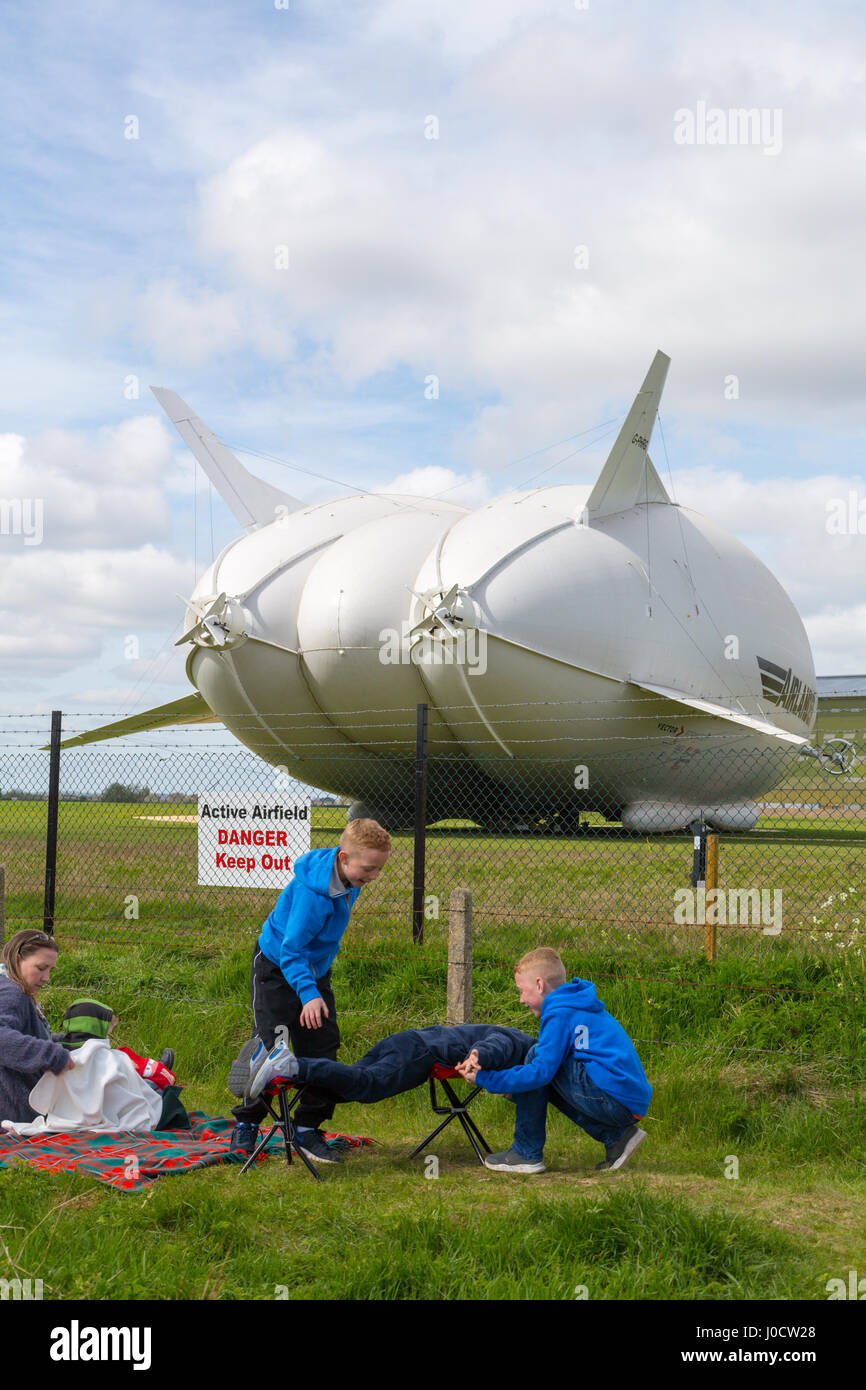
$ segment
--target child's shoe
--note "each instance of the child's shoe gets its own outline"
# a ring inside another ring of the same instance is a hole
[[[647,1133],[636,1126],[632,1126],[625,1131],[616,1144],[606,1148],[606,1158],[596,1165],[596,1170],[609,1169],[617,1169],[624,1165],[647,1137]]]
[[[251,1060],[258,1052],[258,1061],[262,1062],[268,1053],[257,1034],[244,1043],[237,1056],[232,1062],[227,1083],[228,1090],[237,1098],[242,1099],[250,1080],[251,1070]]]
[[[281,1040],[273,1046],[266,1056],[259,1059],[259,1053],[254,1054],[250,1064],[250,1080],[244,1095],[245,1104],[249,1104],[258,1098],[269,1082],[277,1079],[288,1082],[294,1080],[298,1073],[298,1061],[286,1042]]]
[[[485,1159],[485,1166],[495,1171],[529,1174],[540,1173],[546,1171],[543,1161],[527,1159],[512,1148],[506,1152],[488,1155]]]
[[[321,1131],[316,1129],[295,1129],[295,1146],[297,1150],[301,1151],[311,1159],[317,1162],[334,1164],[343,1162],[342,1156],[336,1148],[329,1145]]]
[[[232,1132],[230,1144],[230,1153],[242,1154],[249,1156],[253,1153],[258,1141],[259,1133],[258,1125],[239,1121],[235,1126]]]

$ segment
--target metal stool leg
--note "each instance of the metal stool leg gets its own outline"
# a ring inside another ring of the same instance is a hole
[[[480,1131],[473,1121],[466,1112],[471,1101],[481,1092],[482,1088],[476,1087],[469,1093],[461,1103],[447,1080],[443,1078],[440,1083],[444,1091],[452,1105],[464,1131],[477,1156],[480,1163],[484,1166],[484,1154],[479,1146],[479,1142],[487,1154],[491,1152],[490,1148]]]
[[[416,1156],[433,1141],[446,1126],[456,1117],[456,1113],[450,1113],[407,1157],[412,1158]]]
[[[279,1094],[281,1115],[287,1155],[287,1161],[292,1162],[291,1155],[296,1141],[295,1136],[295,1127],[291,1112],[300,1099],[305,1087],[300,1087],[289,1104],[285,1088],[281,1089]],[[320,1182],[324,1181],[322,1177],[317,1171],[312,1162],[299,1145],[295,1150],[307,1168],[316,1180]]]
[[[253,1151],[245,1161],[240,1170],[239,1176],[242,1176],[264,1150],[279,1127],[278,1125],[274,1125],[266,1131],[265,1135],[261,1138]]]
[[[263,1151],[276,1133],[281,1132],[283,1136],[286,1160],[290,1165],[293,1160],[293,1150],[296,1140],[292,1111],[298,1103],[306,1087],[301,1085],[296,1091],[291,1101],[288,1100],[286,1087],[281,1088],[278,1094],[279,1115],[275,1112],[268,1097],[263,1097],[264,1103],[274,1122],[265,1134],[241,1168],[239,1176],[244,1174]],[[298,1147],[296,1151],[315,1179],[320,1182],[324,1181],[306,1154]]]
[[[446,1079],[439,1077],[439,1082],[451,1106],[445,1107],[438,1104],[435,1087],[435,1080],[431,1075],[429,1082],[431,1105],[434,1112],[445,1115],[445,1119],[410,1153],[409,1158],[414,1158],[434,1140],[454,1119],[458,1119],[480,1163],[484,1165],[484,1155],[479,1143],[488,1154],[492,1151],[474,1121],[466,1113],[468,1106],[483,1089],[476,1086],[462,1102]]]

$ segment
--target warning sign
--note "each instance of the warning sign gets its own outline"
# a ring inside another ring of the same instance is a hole
[[[311,812],[309,799],[280,797],[269,798],[200,796],[198,804],[198,884],[211,886],[272,888],[278,893],[291,880],[295,860],[311,848]]]

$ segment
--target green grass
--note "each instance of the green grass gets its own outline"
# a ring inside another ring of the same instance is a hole
[[[866,1073],[850,1063],[737,1053],[724,990],[673,989],[660,1027],[681,1037],[681,1046],[639,1045],[656,1094],[645,1125],[650,1136],[632,1165],[617,1174],[595,1173],[600,1146],[557,1114],[550,1119],[544,1176],[514,1177],[482,1171],[454,1125],[432,1146],[440,1176],[428,1179],[423,1159],[408,1161],[409,1149],[432,1126],[424,1089],[373,1107],[340,1106],[334,1123],[378,1141],[315,1184],[300,1166],[275,1157],[244,1179],[230,1166],[163,1179],[141,1195],[105,1190],[86,1178],[16,1170],[0,1173],[3,1194],[2,1277],[43,1278],[46,1298],[442,1298],[572,1299],[579,1285],[594,1299],[821,1299],[827,1279],[864,1266],[866,1218],[863,1141],[866,1130]],[[223,1085],[228,1061],[247,1032],[246,946],[219,960],[187,948],[167,954],[151,944],[108,955],[83,948],[62,954],[46,1009],[55,1022],[71,991],[94,987],[122,1011],[118,1040],[150,1054],[174,1044],[187,1107],[225,1114],[232,1101]],[[346,1058],[358,1057],[377,1037],[400,1026],[406,1010],[428,1019],[443,1015],[444,965],[412,946],[378,961],[353,955],[349,942],[335,970]],[[506,970],[478,971],[476,1016],[533,1025],[517,1004]],[[476,1112],[492,1145],[508,1147],[514,1108],[501,1097],[485,1096]],[[783,1043],[791,1022],[813,1027],[818,1016],[779,986],[791,1016],[763,1004],[763,1017],[777,1020],[767,1042]],[[613,980],[602,993],[636,1031]],[[182,989],[211,1003],[180,1004],[157,996]],[[787,962],[791,982],[809,982]],[[740,1175],[726,1178],[734,1157]]]
[[[242,1179],[234,1166],[164,1178],[142,1194],[115,1193],[83,1177],[12,1170],[1,1172],[0,1277],[43,1278],[47,1298],[442,1298],[573,1299],[580,1285],[591,1299],[824,1299],[826,1279],[866,1270],[866,1085],[863,957],[852,934],[860,897],[826,900],[862,883],[862,848],[848,836],[769,846],[753,837],[722,837],[720,882],[783,883],[787,926],[780,938],[764,938],[758,929],[720,929],[717,961],[705,960],[703,928],[673,925],[673,890],[688,883],[692,846],[686,837],[506,837],[453,827],[430,834],[427,889],[440,900],[419,948],[410,940],[411,837],[401,835],[381,883],[365,891],[334,969],[345,1060],[353,1060],[388,1031],[442,1019],[445,1010],[447,906],[454,885],[472,888],[475,920],[474,1018],[534,1026],[515,998],[511,963],[530,944],[560,946],[571,971],[596,981],[600,996],[633,1036],[655,1090],[643,1149],[621,1174],[595,1173],[599,1146],[557,1114],[550,1121],[544,1176],[516,1177],[482,1171],[454,1125],[437,1141],[438,1179],[406,1155],[431,1125],[425,1089],[373,1107],[340,1106],[334,1124],[378,1140],[315,1185],[302,1168],[275,1158]],[[107,999],[122,1014],[115,1040],[152,1055],[173,1044],[187,1108],[225,1115],[233,1102],[223,1084],[229,1060],[249,1031],[248,956],[273,894],[195,886],[195,826],[140,821],[141,807],[61,805],[56,933],[63,947],[45,1008],[55,1026],[71,996],[85,991]],[[40,919],[44,806],[0,804],[0,858],[7,875],[7,932]],[[503,1098],[485,1096],[476,1114],[495,1148],[510,1142],[513,1109]],[[316,812],[313,844],[334,843],[340,812]],[[139,898],[139,919],[123,917],[128,893]],[[189,814],[189,807],[159,807],[157,814]]]

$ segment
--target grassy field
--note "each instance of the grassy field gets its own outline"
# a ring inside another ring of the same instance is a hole
[[[429,915],[421,948],[409,941],[410,837],[398,836],[392,863],[352,920],[334,974],[347,1061],[390,1030],[443,1019],[445,1003],[447,902],[453,886],[472,888],[475,904],[474,1018],[533,1026],[516,1001],[510,964],[528,944],[561,946],[572,973],[597,980],[600,994],[635,1039],[655,1091],[641,1154],[619,1174],[595,1173],[599,1146],[556,1114],[550,1121],[545,1175],[516,1177],[483,1171],[453,1124],[433,1147],[439,1175],[406,1155],[431,1125],[425,1090],[372,1107],[341,1106],[334,1125],[378,1141],[314,1184],[302,1168],[274,1158],[243,1179],[232,1166],[163,1179],[141,1195],[108,1191],[84,1177],[4,1170],[0,1277],[42,1278],[46,1297],[170,1299],[464,1298],[571,1299],[583,1288],[590,1299],[826,1299],[826,1280],[866,1271],[866,1052],[859,917],[864,838],[853,826],[819,832],[806,819],[771,831],[772,849],[758,837],[723,837],[720,861],[728,881],[782,887],[786,894],[785,932],[769,939],[757,928],[720,930],[718,960],[704,959],[702,927],[675,926],[672,892],[688,883],[692,844],[685,836],[647,840],[589,832],[574,839],[490,836],[456,825],[431,833],[428,853]],[[232,1102],[223,1082],[235,1048],[247,1035],[249,950],[273,895],[195,886],[195,825],[140,820],[147,807],[62,804],[56,928],[63,948],[46,1008],[55,1025],[70,998],[83,991],[107,998],[122,1015],[117,1040],[152,1055],[172,1044],[188,1108],[226,1115]],[[7,869],[7,933],[41,917],[44,806],[0,804],[0,860]],[[508,1147],[514,1110],[499,1097],[484,1096],[476,1115],[493,1147]],[[313,843],[334,843],[340,812],[317,813]],[[139,898],[139,918],[123,917],[128,894]]]

